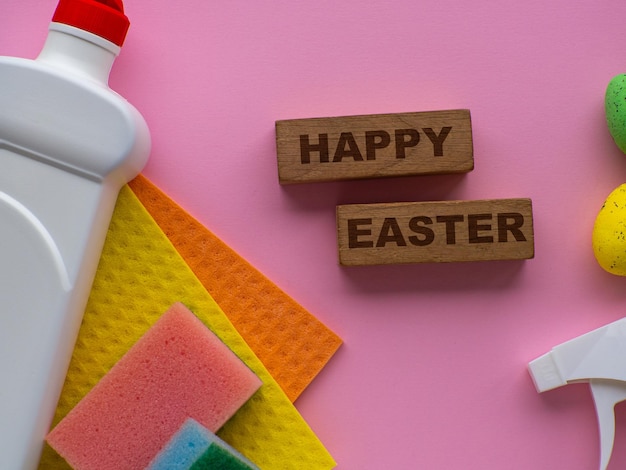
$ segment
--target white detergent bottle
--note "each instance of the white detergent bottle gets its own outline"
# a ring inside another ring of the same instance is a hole
[[[47,38],[40,54],[35,60],[0,57],[0,469],[13,470],[37,468],[45,437],[52,422],[118,193],[122,186],[140,172],[147,160],[150,147],[149,131],[143,118],[135,108],[108,87],[109,72],[123,42],[129,25],[121,0],[60,0],[51,22]]]

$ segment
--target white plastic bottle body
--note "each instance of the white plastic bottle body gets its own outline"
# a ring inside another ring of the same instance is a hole
[[[137,110],[124,99],[107,87],[108,71],[119,48],[97,36],[68,26],[53,24],[42,53],[37,60],[0,57],[0,309],[0,469],[37,469],[42,447],[61,391],[119,190],[143,168],[149,154],[150,140],[147,125]]]

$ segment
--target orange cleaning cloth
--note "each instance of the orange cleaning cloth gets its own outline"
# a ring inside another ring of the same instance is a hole
[[[342,343],[339,337],[188,213],[179,206],[145,177],[141,175],[128,184],[135,194],[185,261],[292,402],[298,397],[326,364]]]

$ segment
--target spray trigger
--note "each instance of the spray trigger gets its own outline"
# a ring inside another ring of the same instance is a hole
[[[589,382],[592,393],[598,420],[601,452],[600,459],[600,470],[606,470],[613,448],[615,433],[614,406],[626,399],[626,328],[626,317],[605,326],[556,346],[549,352],[529,363],[529,371],[538,392],[544,392],[570,383]]]
[[[615,426],[614,407],[622,401],[626,400],[626,383],[603,380],[591,380],[590,384],[595,405],[598,420],[600,439],[601,456],[600,461],[600,469],[604,470],[607,468],[613,448],[615,432]]]

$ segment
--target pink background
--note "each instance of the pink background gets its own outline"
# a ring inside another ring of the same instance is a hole
[[[538,395],[525,368],[528,362],[564,341],[618,319],[626,313],[626,279],[608,275],[596,264],[590,244],[594,219],[607,194],[626,180],[626,157],[613,144],[604,121],[603,96],[610,77],[626,71],[625,3],[620,0],[436,1],[314,0],[283,1],[125,0],[132,26],[111,78],[111,86],[137,106],[148,121],[153,137],[153,153],[144,173],[187,210],[340,335],[346,343],[296,405],[343,470],[416,469],[597,469],[599,444],[594,407],[587,385],[572,385]],[[277,177],[274,120],[290,118],[453,109],[470,108],[474,132],[475,170],[464,176],[443,176],[280,187]],[[347,203],[528,197],[533,199],[536,245],[536,259],[518,262],[342,268],[337,263],[334,206]],[[3,0],[0,31],[0,54],[34,58],[43,42],[56,0]],[[617,440],[611,469],[626,467],[626,408],[618,406]]]

